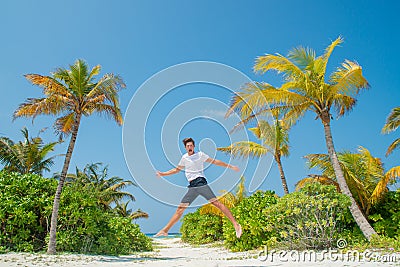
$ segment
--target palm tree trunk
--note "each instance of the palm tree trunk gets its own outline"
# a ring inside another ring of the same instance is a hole
[[[351,193],[344,177],[343,171],[340,166],[334,146],[331,132],[330,121],[329,117],[321,120],[323,121],[326,143],[329,155],[335,174],[338,183],[342,193],[350,197],[351,202],[351,206],[349,208],[352,215],[357,224],[365,237],[370,240],[372,236],[376,233],[363,214],[357,204]]]
[[[282,183],[282,184],[285,194],[289,194],[289,192],[288,188],[287,183],[284,172],[281,160],[280,155],[275,154],[275,161],[277,162],[279,171],[280,172],[280,176]]]
[[[57,221],[59,209],[60,200],[63,187],[64,183],[68,170],[70,162],[74,148],[79,127],[81,116],[82,115],[78,114],[76,120],[76,122],[74,127],[69,144],[64,162],[63,168],[61,173],[53,204],[53,207],[51,219],[50,236],[49,240],[47,254],[56,254],[56,239]]]

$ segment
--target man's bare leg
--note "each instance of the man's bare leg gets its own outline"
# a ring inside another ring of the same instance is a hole
[[[177,223],[185,210],[189,205],[189,203],[181,203],[178,207],[176,211],[173,215],[170,220],[164,228],[159,231],[156,235],[154,235],[155,237],[162,236],[167,236],[170,229],[175,223]]]
[[[235,229],[236,235],[239,239],[242,234],[242,230],[241,226],[237,222],[233,216],[231,212],[226,206],[216,199],[214,201],[213,199],[209,201],[220,210],[221,210],[226,217],[231,221]]]

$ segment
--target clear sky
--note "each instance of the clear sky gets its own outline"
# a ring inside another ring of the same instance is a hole
[[[326,46],[340,35],[344,37],[345,42],[335,50],[329,63],[330,72],[346,59],[357,60],[372,88],[360,94],[356,107],[348,116],[332,122],[333,136],[336,149],[355,151],[360,144],[370,150],[374,156],[382,158],[387,169],[399,164],[400,151],[395,151],[388,159],[384,156],[388,145],[400,134],[381,135],[381,129],[391,109],[399,105],[400,89],[399,61],[400,25],[398,1],[138,1],[71,0],[67,1],[3,1],[0,18],[1,37],[0,48],[0,89],[2,93],[0,108],[0,134],[16,140],[21,140],[20,128],[26,126],[34,136],[42,127],[50,127],[42,136],[48,142],[57,140],[51,128],[54,117],[38,117],[32,125],[31,120],[20,118],[13,122],[11,117],[17,106],[28,98],[41,97],[41,90],[29,84],[22,75],[29,73],[48,74],[58,67],[67,67],[77,59],[85,59],[90,66],[102,64],[102,74],[110,72],[121,75],[128,87],[120,93],[121,108],[124,114],[128,110],[140,111],[150,104],[155,104],[145,126],[136,124],[140,131],[145,131],[146,148],[154,168],[164,171],[178,163],[183,148],[179,142],[183,137],[192,136],[201,144],[201,148],[217,158],[228,161],[228,157],[215,151],[215,147],[229,145],[229,137],[222,116],[232,95],[231,91],[218,85],[206,83],[192,83],[173,88],[156,103],[140,102],[133,107],[129,106],[131,99],[142,85],[155,74],[177,64],[194,61],[209,61],[224,64],[241,72],[252,80],[268,82],[278,87],[280,80],[275,74],[257,75],[251,71],[256,57],[268,53],[286,54],[290,49],[299,45],[313,47],[320,55]],[[109,165],[109,174],[133,180],[125,160],[122,139],[123,128],[104,118],[83,118],[71,164],[70,171],[89,163],[102,162]],[[303,156],[312,153],[326,153],[322,124],[314,119],[313,113],[308,115],[290,131],[291,156],[282,160],[291,192],[298,180],[315,171],[306,168]],[[138,220],[143,232],[155,232],[167,222],[176,207],[161,203],[137,187],[129,189],[137,199],[132,208],[139,208],[149,213],[151,218]],[[265,164],[264,171],[269,172],[260,189],[276,191],[279,196],[283,193],[276,165]],[[239,174],[210,166],[205,175],[212,181],[223,174],[237,181]],[[184,187],[186,183],[183,173],[167,178],[170,182]],[[47,177],[61,170],[63,158],[59,157]],[[188,110],[194,112],[190,121],[174,119],[175,115],[186,114]],[[151,170],[143,179],[147,179],[157,187],[160,182]],[[66,153],[66,143],[56,147],[54,154]],[[163,145],[169,142],[173,143],[172,153],[164,150]],[[213,105],[211,109],[196,102],[199,98]],[[163,124],[168,121],[169,135],[162,135]],[[185,107],[183,103],[193,103],[192,109]],[[251,161],[248,166],[250,173],[255,163]],[[179,224],[171,230],[177,233]],[[150,89],[159,94],[158,88]],[[164,195],[172,194],[165,189]]]

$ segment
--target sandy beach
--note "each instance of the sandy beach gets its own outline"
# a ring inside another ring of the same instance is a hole
[[[48,255],[41,253],[32,254],[28,253],[9,253],[0,255],[0,267],[13,266],[59,266],[63,267],[70,266],[107,266],[111,267],[128,266],[227,266],[305,266],[309,267],[320,266],[400,266],[400,254],[371,253],[365,254],[368,258],[349,259],[337,257],[340,255],[326,254],[318,253],[319,258],[315,259],[303,258],[293,254],[279,254],[277,251],[273,258],[269,255],[267,258],[262,251],[242,252],[231,252],[219,246],[213,245],[209,245],[193,246],[183,242],[178,238],[155,238],[153,241],[155,245],[155,251],[151,252],[139,253],[137,255],[121,256],[117,257],[109,256],[98,256],[71,254]]]

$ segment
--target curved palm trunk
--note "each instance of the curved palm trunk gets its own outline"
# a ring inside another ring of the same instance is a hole
[[[53,204],[53,207],[51,219],[50,236],[49,240],[47,254],[56,254],[56,240],[57,220],[59,209],[61,194],[67,173],[74,148],[79,127],[81,115],[77,115],[76,124],[72,133],[71,137],[64,162],[63,168],[60,177]]]
[[[357,224],[364,235],[369,241],[371,239],[372,235],[376,234],[375,230],[371,226],[361,211],[351,193],[344,177],[344,175],[339,163],[333,142],[331,131],[329,115],[327,115],[322,120],[324,127],[325,136],[328,152],[335,174],[338,183],[342,193],[350,197],[351,202],[351,206],[349,208],[352,215]]]
[[[280,176],[282,183],[282,184],[285,194],[289,194],[289,192],[286,179],[285,176],[282,164],[280,155],[279,154],[275,154],[275,161],[277,162],[279,171],[280,172]]]

